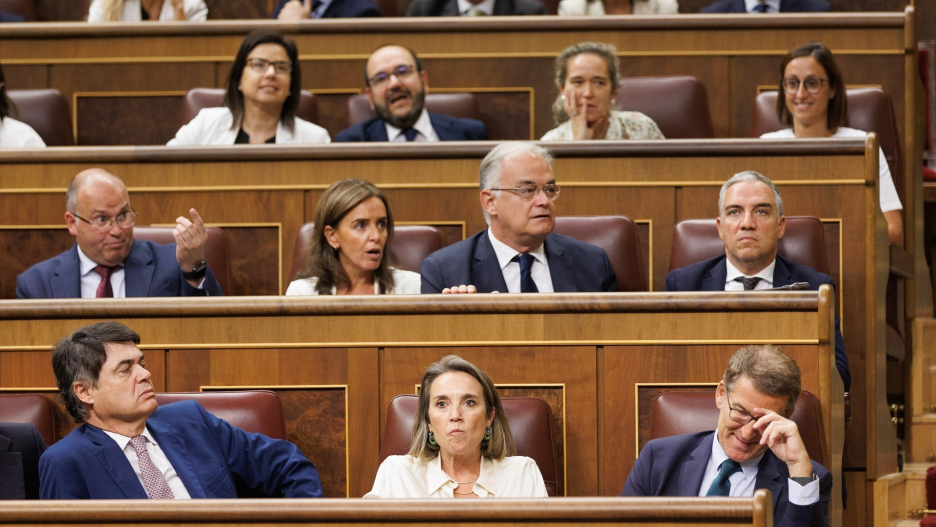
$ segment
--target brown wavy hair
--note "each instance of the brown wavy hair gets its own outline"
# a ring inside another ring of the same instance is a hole
[[[823,67],[828,77],[829,87],[836,90],[836,94],[829,102],[827,113],[827,126],[830,132],[834,134],[844,123],[847,112],[847,96],[844,81],[840,70],[831,51],[825,46],[818,42],[809,42],[792,49],[783,59],[780,66],[780,77],[776,110],[778,119],[783,125],[793,127],[792,115],[787,107],[783,82],[786,67],[793,59],[801,57],[811,57]]]

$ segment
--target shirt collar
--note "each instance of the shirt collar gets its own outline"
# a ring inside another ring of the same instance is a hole
[[[711,460],[716,471],[724,461],[728,459],[727,455],[718,441],[719,433],[717,429],[713,438],[713,444]],[[754,458],[749,459],[740,463],[744,477],[748,478],[756,474],[758,466],[761,460],[767,451]]]
[[[79,258],[80,266],[80,276],[83,277],[90,273],[95,272],[94,270],[99,264],[91,260],[81,249],[79,245],[77,248]],[[121,265],[116,266],[119,268],[123,267],[122,263]]]
[[[459,14],[462,15],[467,11],[473,8],[483,12],[488,15],[493,15],[495,0],[485,0],[475,5],[466,0],[457,0]]]
[[[772,288],[773,285],[774,270],[776,263],[776,259],[767,266],[767,267],[755,275],[754,276],[759,277]],[[747,276],[742,273],[726,258],[726,284],[732,282],[735,278]]]
[[[127,449],[126,448],[132,438],[113,432],[105,430],[101,430],[107,435],[113,439],[117,443],[121,450]],[[144,427],[144,431],[140,434],[143,436],[150,442],[154,444],[158,444],[148,429]]]
[[[441,467],[441,456],[437,456],[427,462],[427,495],[431,496],[443,487],[447,487],[442,491],[447,495],[444,497],[455,497],[453,492],[457,485],[448,474],[443,471]],[[482,456],[480,472],[479,476],[475,484],[475,492],[480,497],[486,497],[489,495],[497,496],[497,492],[496,473],[495,466],[492,460]]]
[[[332,0],[320,0],[320,5],[314,10],[310,14],[310,18],[322,18],[322,16],[332,2]]]
[[[745,0],[745,4],[746,12],[751,13],[758,4],[764,3],[769,6],[768,13],[780,13],[780,0],[765,0],[763,3],[758,0]]]
[[[420,116],[412,128],[416,130],[427,140],[431,140],[435,135],[428,112],[424,107]],[[388,137],[388,141],[392,142],[396,140],[399,135],[403,132],[403,129],[394,126],[385,121],[384,122]]]
[[[512,261],[514,257],[521,253],[500,241],[494,235],[489,227],[488,235],[498,260],[499,265],[502,271]],[[545,265],[548,265],[545,252],[544,243],[535,249],[527,253],[533,255],[536,260]]]

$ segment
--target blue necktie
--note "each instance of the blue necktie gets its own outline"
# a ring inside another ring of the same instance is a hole
[[[739,463],[730,459],[728,459],[721,464],[718,475],[716,476],[707,492],[706,496],[729,496],[730,490],[730,484],[729,477],[742,469]]]
[[[530,254],[520,254],[514,257],[514,260],[519,261],[520,271],[521,293],[535,293],[539,291],[531,275],[531,271],[534,259],[534,256]]]
[[[402,134],[406,137],[406,141],[410,142],[414,141],[418,133],[419,132],[415,129],[411,128],[407,128],[402,131]]]
[[[768,4],[764,3],[762,3],[754,7],[754,12],[761,13],[768,13],[769,8]]]

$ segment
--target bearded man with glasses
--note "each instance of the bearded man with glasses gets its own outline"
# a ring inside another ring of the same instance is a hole
[[[138,214],[131,207],[127,188],[119,178],[103,169],[94,168],[83,171],[74,177],[67,189],[67,206],[65,221],[70,233],[76,237],[76,243],[69,251],[35,265],[17,277],[17,297],[22,298],[76,298],[198,296],[219,296],[223,294],[220,285],[207,267],[204,259],[207,230],[196,209],[190,209],[191,220],[180,215],[173,233],[176,243],[163,246],[147,240],[133,240],[133,229]]]
[[[483,160],[480,169],[480,202],[489,227],[467,239],[434,252],[422,262],[421,293],[525,292],[590,292],[617,291],[616,276],[606,252],[599,247],[564,236],[552,233],[555,223],[555,202],[562,190],[557,185],[551,167],[552,157],[546,149],[529,142],[505,142],[494,148]]]

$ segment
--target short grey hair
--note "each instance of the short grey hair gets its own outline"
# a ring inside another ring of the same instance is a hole
[[[532,142],[512,141],[501,143],[489,152],[482,162],[479,171],[479,182],[480,190],[485,190],[500,187],[502,166],[506,159],[526,153],[530,153],[543,159],[551,170],[553,157],[547,149]],[[488,213],[482,209],[486,222],[490,225],[491,219]],[[499,196],[499,191],[493,191],[495,196]]]
[[[734,175],[724,183],[720,190],[718,204],[718,217],[722,217],[725,195],[730,187],[737,183],[746,182],[761,182],[768,186],[772,192],[774,196],[778,219],[783,216],[783,204],[781,194],[775,184],[767,177],[755,171],[744,171]]]

